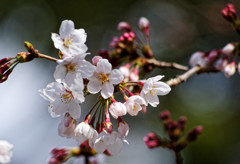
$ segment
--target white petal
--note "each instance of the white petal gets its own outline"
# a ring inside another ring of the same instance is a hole
[[[116,69],[112,70],[112,71],[109,76],[110,77],[108,77],[110,82],[113,84],[119,84],[124,78],[124,77],[121,71],[117,69]]]
[[[102,87],[101,94],[101,96],[105,99],[106,99],[112,96],[114,91],[114,87],[113,84],[109,83],[110,82],[105,82]]]
[[[147,95],[148,102],[151,106],[155,107],[159,104],[159,100],[157,95],[151,96],[153,95],[147,94],[146,97]]]
[[[112,66],[107,59],[99,59],[99,63],[98,61],[96,70],[98,73],[102,73],[107,74],[111,73],[112,67]]]
[[[74,25],[73,21],[69,20],[65,20],[63,21],[62,22],[60,28],[59,33],[61,37],[61,38],[65,39],[66,37],[70,36],[71,32],[75,31],[74,30]]]
[[[66,71],[67,71],[65,66],[64,66],[60,64],[56,66],[56,69],[53,76],[54,76],[55,80],[60,83],[62,82],[66,75]]]
[[[84,29],[77,29],[75,30],[71,33],[70,39],[71,38],[72,39],[74,43],[81,43],[81,44],[86,42],[87,35]]]
[[[153,82],[155,82],[160,80],[165,76],[159,75],[151,78]]]
[[[51,39],[53,40],[55,48],[60,49],[61,49],[65,46],[63,46],[63,41],[58,34],[54,33],[52,33]]]
[[[103,153],[105,151],[106,147],[106,146],[103,140],[101,139],[103,138],[97,138],[94,144],[93,148],[96,152],[101,153]]]
[[[115,155],[121,152],[122,148],[122,146],[123,144],[121,139],[117,138],[115,143],[107,146],[108,151],[113,155]]]
[[[169,87],[170,86],[163,82],[158,82],[158,84],[157,88],[153,88],[157,90],[157,95],[164,95],[168,94],[171,90],[171,88]]]
[[[91,78],[87,86],[89,92],[93,94],[94,94],[98,93],[101,89],[102,87],[102,83],[96,78]]]
[[[73,43],[69,46],[68,50],[70,54],[71,53],[73,55],[82,54],[86,52],[88,48],[85,44],[81,43]]]
[[[96,67],[89,62],[87,61],[83,61],[83,63],[82,61],[78,71],[80,72],[83,78],[88,78],[92,76],[94,71]]]
[[[68,111],[72,118],[76,119],[80,118],[81,114],[81,108],[79,104],[75,102],[72,102],[69,106],[69,107]]]

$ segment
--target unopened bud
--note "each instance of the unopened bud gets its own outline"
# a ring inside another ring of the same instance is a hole
[[[161,112],[159,116],[160,119],[163,120],[168,120],[169,119],[171,115],[169,111],[167,110],[165,110]]]
[[[35,53],[34,47],[33,46],[30,42],[26,41],[24,43],[25,48],[29,51],[27,52],[34,53]]]
[[[92,59],[93,66],[94,64],[96,66],[99,60],[103,58],[100,56],[94,56]]]
[[[141,50],[142,50],[143,55],[147,58],[153,58],[153,54],[151,49],[149,45],[144,45]]]
[[[27,52],[21,52],[17,54],[17,60],[20,62],[18,63],[23,63],[28,62],[34,59],[36,56]]]
[[[0,66],[6,63],[15,58],[16,57],[10,57],[8,58],[4,58],[0,60]]]
[[[193,67],[199,65],[199,66],[203,66],[203,67],[207,65],[207,61],[205,56],[206,54],[204,52],[198,51],[194,53],[193,53],[189,61],[189,64]]]
[[[178,127],[182,130],[184,130],[187,119],[185,116],[181,116],[178,121]]]
[[[131,30],[131,26],[126,22],[120,22],[118,25],[118,30],[123,31],[125,31],[130,32]]]
[[[222,14],[225,19],[231,22],[235,21],[237,19],[237,15],[234,5],[230,4],[229,4],[223,9],[222,10]]]
[[[235,47],[236,46],[232,43],[228,43],[222,50],[222,53],[228,55],[229,55],[234,51]]]
[[[158,147],[159,145],[160,147],[161,140],[155,133],[151,132],[149,133],[148,134],[148,135],[143,138],[145,139],[143,139],[147,147],[151,149],[154,148]]]
[[[149,26],[150,24],[148,19],[144,17],[141,17],[139,20],[138,26],[140,30],[143,30],[149,28]]]
[[[212,64],[219,56],[219,54],[217,50],[211,50],[208,54],[207,59],[206,57],[207,61],[208,64]]]
[[[191,142],[191,141],[195,141],[197,139],[198,135],[200,135],[202,133],[203,127],[202,126],[198,126],[196,127],[188,133],[187,138],[187,140]]]
[[[230,62],[232,63],[227,64],[224,69],[224,73],[226,77],[229,77],[235,74],[236,70],[236,67],[235,62]]]

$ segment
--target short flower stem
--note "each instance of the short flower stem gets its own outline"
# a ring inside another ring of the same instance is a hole
[[[178,151],[174,151],[176,158],[176,164],[183,164],[183,158],[180,152]]]
[[[59,59],[54,58],[44,54],[38,53],[38,58],[43,58],[54,61],[55,62]]]
[[[85,164],[90,164],[89,157],[88,155],[85,155]]]

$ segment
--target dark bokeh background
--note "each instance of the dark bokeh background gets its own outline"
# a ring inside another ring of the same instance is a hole
[[[235,4],[236,8],[240,13],[240,4],[238,0],[231,1],[223,0],[118,0],[111,1],[107,0],[67,0],[0,0],[0,57],[15,56],[17,52],[24,51],[23,41],[30,41],[41,52],[56,57],[58,52],[54,47],[50,37],[52,32],[58,32],[62,20],[69,19],[75,21],[75,28],[84,28],[88,35],[87,44],[92,55],[96,55],[99,49],[104,48],[106,49],[113,36],[121,34],[115,29],[119,21],[128,21],[133,27],[137,27],[138,19],[142,16],[147,17],[151,23],[151,45],[157,59],[176,62],[187,65],[190,55],[197,50],[208,51],[215,48],[219,49],[229,42],[239,41],[239,36],[232,30],[230,25],[222,18],[220,11],[229,2]],[[171,151],[161,148],[150,150],[145,147],[142,138],[150,131],[154,131],[164,135],[161,125],[157,117],[158,113],[164,109],[170,109],[174,118],[184,115],[188,117],[187,129],[191,129],[196,125],[204,125],[204,130],[198,141],[188,146],[183,153],[186,164],[238,164],[240,160],[240,134],[239,130],[240,118],[239,100],[240,96],[240,76],[236,74],[230,78],[226,78],[222,73],[194,75],[185,83],[173,88],[170,94],[160,98],[161,104],[156,108],[149,108],[146,115],[140,114],[136,117],[123,117],[129,122],[130,132],[128,138],[130,145],[124,145],[122,152],[116,156],[106,159],[106,163],[149,163],[174,164],[174,156]],[[77,142],[57,136],[57,127],[60,120],[51,118],[47,110],[48,103],[39,96],[37,90],[44,87],[54,80],[52,76],[55,68],[55,63],[39,59],[27,64],[19,65],[12,74],[7,82],[0,85],[0,139],[5,139],[14,144],[14,154],[12,164],[41,164],[46,163],[51,149],[55,147],[68,146],[74,146]],[[162,70],[156,69],[150,75],[165,74],[165,80],[183,72],[179,71],[166,69]],[[83,110],[87,110],[89,104],[85,104]]]

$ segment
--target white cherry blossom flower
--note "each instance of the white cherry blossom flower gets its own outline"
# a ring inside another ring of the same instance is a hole
[[[75,29],[74,24],[71,20],[64,20],[61,24],[59,32],[60,35],[56,34],[57,33],[52,33],[52,37],[51,37],[54,43],[54,46],[61,51],[64,55],[69,56],[86,53],[85,52],[87,51],[87,46],[84,44],[86,41],[87,34],[86,34],[84,29]]]
[[[97,64],[96,69],[92,76],[89,78],[89,82],[87,86],[89,92],[93,94],[95,94],[99,92],[101,89],[101,96],[106,99],[112,96],[114,91],[114,84],[119,84],[123,79],[124,78],[122,74],[119,70],[116,69],[112,70],[112,66],[108,61],[107,59],[99,59],[99,61]]]
[[[79,83],[84,83],[78,77],[78,80],[75,80],[75,83],[69,87],[63,83],[53,82],[47,85],[46,89],[39,90],[40,95],[46,100],[50,102],[49,107],[49,111],[52,117],[58,117],[65,114],[65,113],[69,113],[70,114],[72,118],[76,119],[80,117],[81,113],[81,108],[79,104],[83,102],[85,100],[81,86],[81,84],[76,84]]]
[[[75,129],[74,133],[75,133],[73,138],[79,142],[80,143],[82,143],[88,139],[90,140],[94,140],[96,139],[98,135],[97,131],[93,128],[87,123],[86,122],[83,122],[79,123]]]
[[[119,102],[115,102],[111,103],[111,104],[109,108],[109,111],[114,118],[116,119],[120,116],[126,115],[127,111],[126,107],[123,103]]]
[[[5,164],[10,162],[11,160],[12,155],[12,151],[13,145],[8,142],[4,140],[0,140],[0,163]]]
[[[140,110],[141,111],[143,108],[143,106],[147,106],[146,102],[145,101],[142,97],[135,95],[130,97],[129,97],[127,101],[124,103],[126,107],[128,113],[132,116],[136,116]]]
[[[107,149],[112,155],[116,155],[116,154],[120,153],[120,152],[122,148],[123,142],[122,144],[122,139],[119,137],[117,132],[113,131],[111,134],[106,132],[104,129],[98,136],[94,142],[93,148],[96,152],[101,153],[102,153]]]
[[[171,90],[171,88],[165,83],[160,81],[164,76],[159,75],[148,79],[147,79],[144,85],[140,94],[141,97],[143,97],[146,103],[152,105],[150,106],[156,107],[159,103],[158,95],[164,95],[168,94]]]
[[[70,138],[73,136],[75,128],[76,128],[76,120],[72,118],[69,114],[66,114],[62,119],[58,127],[58,132],[59,136],[63,137]]]
[[[54,77],[56,81],[60,82],[64,82],[69,85],[71,85],[75,79],[76,79],[79,74],[84,78],[88,78],[88,77],[92,76],[93,73],[95,69],[95,66],[94,66],[89,62],[84,59],[87,54],[88,53],[84,53],[86,54],[73,56],[71,57],[67,57],[62,60],[58,60],[58,64],[54,73]]]

